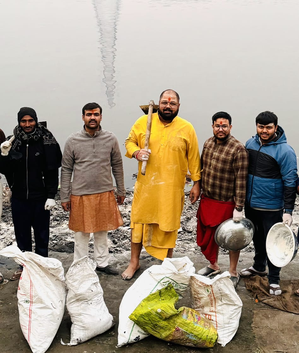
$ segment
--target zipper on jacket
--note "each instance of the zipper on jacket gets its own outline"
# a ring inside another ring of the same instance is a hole
[[[26,146],[26,190],[27,188],[26,194],[26,198],[29,199],[29,182],[28,178],[29,180],[28,176],[29,172],[28,171],[28,157],[29,151],[28,153],[29,147],[28,143]]]
[[[42,181],[44,187],[46,190],[45,180],[43,171],[41,171]]]
[[[254,168],[252,180],[251,191],[249,201],[249,205],[251,208],[251,200],[253,192],[253,181],[254,183],[255,174],[257,166],[257,162],[261,148],[264,146],[262,145],[261,145],[257,152],[258,152],[254,165]]]

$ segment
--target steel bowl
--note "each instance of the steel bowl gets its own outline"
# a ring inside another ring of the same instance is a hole
[[[267,235],[266,244],[266,250],[268,257],[272,264],[278,267],[284,267],[292,261],[296,255],[298,248],[298,241],[297,237],[290,227],[283,223],[280,222],[273,225],[269,231]]]
[[[250,244],[253,238],[254,231],[255,231],[253,223],[247,218],[243,218],[239,221],[234,221],[232,218],[225,221],[218,226],[215,233],[215,241],[219,247],[229,250],[235,251],[243,249]]]

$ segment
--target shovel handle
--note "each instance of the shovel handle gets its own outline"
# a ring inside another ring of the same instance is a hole
[[[13,134],[12,136],[8,141],[10,144],[14,141],[15,137]]]
[[[149,148],[149,143],[151,130],[152,116],[153,109],[154,105],[154,101],[152,99],[149,103],[148,117],[147,120],[147,126],[145,140],[145,144],[144,148],[147,149]],[[146,171],[147,161],[143,161],[142,163],[141,170],[141,174],[144,175],[145,175]]]

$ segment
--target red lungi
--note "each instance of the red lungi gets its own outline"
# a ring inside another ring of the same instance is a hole
[[[201,247],[201,251],[209,262],[213,264],[217,261],[218,249],[219,248],[214,239],[215,232],[219,224],[232,217],[235,204],[234,202],[227,202],[215,200],[202,195],[201,198],[197,214],[198,221],[197,226],[197,244]]]

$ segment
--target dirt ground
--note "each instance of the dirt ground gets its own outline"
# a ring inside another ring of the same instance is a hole
[[[260,302],[256,303],[251,293],[247,291],[243,279],[239,283],[237,291],[243,303],[243,308],[238,331],[232,341],[223,347],[218,344],[213,349],[195,349],[167,343],[152,336],[131,345],[117,348],[118,324],[118,311],[121,300],[124,294],[136,278],[131,281],[123,281],[120,276],[108,276],[104,274],[99,274],[99,279],[104,292],[105,302],[115,321],[115,326],[105,333],[77,346],[63,346],[59,341],[69,342],[71,322],[68,313],[66,312],[56,336],[47,352],[64,353],[68,352],[75,353],[148,353],[148,351],[165,353],[172,352],[189,353],[203,351],[217,353],[239,352],[246,353],[291,353],[299,351],[297,336],[299,329],[299,316],[274,309]],[[0,347],[0,353],[30,353],[31,351],[21,331],[18,317],[17,296],[18,282],[9,281],[5,284],[0,286],[0,318],[1,322]],[[68,214],[62,210],[58,194],[57,204],[51,212],[50,242],[49,247],[50,251],[49,256],[60,259],[66,272],[73,260],[73,232],[68,229]],[[174,257],[188,256],[194,264],[196,271],[207,264],[196,243],[196,212],[199,204],[191,205],[186,192],[185,205],[181,219],[181,227],[179,231],[177,243],[174,253]],[[109,247],[111,254],[111,262],[121,271],[125,270],[130,256],[130,212],[133,193],[128,191],[125,203],[120,208],[124,221],[124,225],[115,231],[109,233]],[[0,221],[0,249],[12,244],[15,239],[10,207],[9,192],[4,199],[2,221]],[[298,266],[299,260],[298,255],[291,263],[282,269],[281,279],[288,280],[299,280]],[[15,261],[0,256],[0,270],[6,278],[10,278],[17,267]],[[252,265],[252,260],[254,255],[252,243],[246,249],[242,250],[239,263],[238,270]],[[142,252],[140,275],[145,268],[161,263],[149,256],[146,252]],[[220,249],[219,261],[222,271],[227,270],[229,265],[228,252]],[[299,198],[297,198],[294,215],[293,230],[297,230],[299,222]],[[190,294],[187,293],[181,305],[191,306]]]
[[[190,348],[168,343],[151,336],[139,342],[119,348],[117,348],[118,310],[123,295],[132,284],[135,279],[128,281],[124,281],[118,276],[109,276],[105,274],[99,274],[100,282],[104,291],[105,302],[110,312],[114,317],[116,325],[107,332],[77,346],[63,346],[59,341],[69,342],[71,321],[67,312],[65,314],[55,339],[47,352],[66,353],[104,353],[125,352],[129,353],[158,352],[173,352],[188,353],[204,351],[216,353],[239,352],[268,353],[279,352],[289,353],[298,352],[297,337],[299,329],[299,316],[274,309],[262,303],[255,303],[251,293],[247,291],[242,278],[238,286],[237,291],[243,303],[243,308],[238,331],[233,340],[223,348],[218,344],[212,349],[200,349]],[[6,285],[0,285],[0,306],[1,328],[0,353],[27,353],[31,351],[21,331],[18,318],[17,297],[17,290],[18,282],[9,281]],[[298,261],[296,257],[291,263],[282,269],[282,279],[298,279]],[[11,276],[17,265],[13,260],[0,257],[0,270],[7,279]],[[126,252],[122,254],[112,255],[111,262],[121,271],[125,269],[130,253]],[[72,262],[72,254],[66,253],[51,252],[49,256],[60,259],[66,271]],[[185,253],[181,254],[175,252],[174,256],[179,257],[187,255],[194,263],[196,270],[204,266],[205,262],[202,255]],[[244,268],[252,264],[253,253],[242,252],[238,269]],[[141,271],[159,262],[142,251]],[[226,270],[228,266],[228,254],[221,254],[219,260],[222,270]],[[189,298],[187,293],[184,304],[188,306]]]

